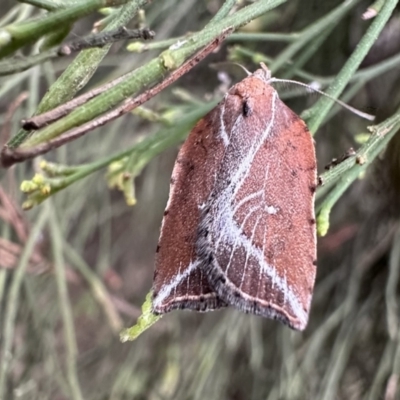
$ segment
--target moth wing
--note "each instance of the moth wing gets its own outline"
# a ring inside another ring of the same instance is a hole
[[[202,212],[197,241],[197,250],[211,286],[222,300],[246,312],[280,320],[292,328],[300,330],[304,329],[307,323],[316,270],[316,241],[314,207],[314,194],[316,187],[316,162],[313,141],[304,122],[280,100],[275,90],[269,85],[253,77],[248,77],[237,87],[235,103],[240,98],[243,103],[243,118],[237,129],[229,134],[229,142],[214,186]]]
[[[205,275],[200,267],[200,262],[196,254],[195,242],[201,209],[209,194],[214,180],[214,175],[209,172],[219,161],[218,144],[220,140],[218,136],[218,113],[215,108],[195,126],[182,146],[175,163],[171,179],[169,199],[164,214],[156,256],[153,286],[153,310],[157,313],[165,313],[175,309],[190,309],[200,311],[213,310],[225,305],[211,288]]]

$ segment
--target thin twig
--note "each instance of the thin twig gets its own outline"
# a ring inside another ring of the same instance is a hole
[[[124,27],[121,27],[114,30],[102,32],[95,34],[90,35],[80,39],[61,45],[58,50],[58,55],[68,55],[74,52],[80,51],[86,49],[96,47],[102,47],[107,44],[126,39],[136,39],[140,38],[146,40],[155,38],[155,32],[148,29],[149,28],[132,30]]]

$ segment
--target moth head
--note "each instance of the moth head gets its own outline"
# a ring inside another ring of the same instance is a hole
[[[258,78],[267,83],[269,83],[271,79],[271,72],[266,65],[262,62],[260,64],[261,68],[255,71],[253,75]]]

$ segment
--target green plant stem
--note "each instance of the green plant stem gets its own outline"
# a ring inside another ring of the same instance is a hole
[[[400,126],[400,109],[391,117],[377,126],[372,128],[374,132],[366,143],[357,150],[356,155],[347,159],[340,163],[330,170],[322,174],[321,177],[323,185],[320,189],[326,187],[330,187],[337,181],[344,176],[345,172],[353,168],[357,157],[362,157],[366,162],[363,166],[368,165],[385,147],[389,141],[396,133]],[[317,200],[319,196],[319,194],[317,190]]]
[[[48,11],[55,11],[64,8],[65,8],[70,5],[68,4],[60,2],[62,1],[46,0],[17,0],[21,3],[24,3],[29,4],[38,8],[41,8]]]
[[[359,0],[352,0],[341,3],[339,6],[324,17],[319,20],[302,31],[298,40],[297,40],[285,49],[269,66],[270,70],[274,73],[280,69],[284,65],[288,62],[291,61],[294,55],[311,41],[318,37],[323,32],[331,26],[336,25],[347,12],[359,2]]]
[[[342,321],[342,326],[338,334],[335,335],[335,339],[331,354],[331,359],[323,380],[324,391],[323,389],[317,398],[323,400],[332,400],[337,399],[339,382],[342,377],[347,362],[350,356],[353,347],[358,336],[354,332],[356,328],[356,324],[359,319],[366,314],[366,310],[369,308],[372,301],[369,298],[363,305],[360,310],[349,312],[346,316],[346,321]]]
[[[329,187],[336,183],[336,185],[327,196],[320,205],[315,208],[318,214],[317,220],[318,232],[321,236],[325,235],[329,227],[329,217],[331,210],[341,196],[354,180],[356,180],[360,173],[365,171],[366,169],[378,155],[387,145],[393,136],[397,133],[400,128],[400,110],[391,117],[374,128],[374,132],[369,141],[362,146],[356,153],[356,155],[345,161],[339,164],[331,170],[321,175],[322,182]],[[320,197],[319,190],[317,190],[317,197]],[[325,192],[327,189],[323,187],[322,188]],[[356,162],[357,159],[362,161]]]
[[[56,354],[56,338],[57,332],[54,331],[54,313],[50,309],[55,309],[49,304],[48,312],[44,313],[42,307],[38,307],[38,299],[43,293],[37,290],[38,277],[32,277],[27,275],[23,285],[24,295],[24,304],[29,310],[31,316],[29,322],[30,328],[30,332],[40,332],[35,338],[38,341],[34,344],[41,349],[41,353],[47,355],[47,362],[43,369],[52,382],[56,382],[59,388],[59,392],[64,396],[69,393],[69,385],[63,370],[63,359]],[[32,343],[29,337],[25,344]]]
[[[34,146],[58,136],[62,133],[74,127],[79,126],[95,118],[121,102],[126,98],[133,95],[143,89],[151,83],[159,80],[169,71],[177,68],[188,58],[199,49],[220,35],[222,31],[232,27],[236,28],[245,24],[275,7],[283,3],[286,0],[272,0],[254,3],[240,10],[236,13],[221,20],[217,27],[213,25],[192,36],[188,41],[187,45],[175,50],[168,50],[162,53],[159,57],[152,60],[147,64],[128,74],[125,80],[108,91],[103,93],[75,110],[65,117],[39,132],[28,139],[23,145],[25,148]]]
[[[346,63],[337,75],[335,79],[326,92],[335,98],[339,97],[342,92],[355,73],[365,56],[373,45],[392,14],[399,0],[387,0],[379,13],[367,30],[354,51]],[[311,117],[307,122],[309,129],[312,133],[315,133],[333,104],[333,101],[328,98],[320,98],[318,102],[313,106]]]
[[[341,97],[341,101],[342,101],[347,104],[348,104],[353,97],[364,87],[366,82],[361,80],[357,80],[354,84],[347,89]],[[342,111],[343,111],[343,109],[339,104],[335,104],[335,105],[330,111],[320,126],[323,126],[328,121],[332,118],[338,113]]]
[[[6,287],[6,281],[8,274],[9,273],[5,270],[7,269],[0,269],[0,304],[4,304],[5,291]]]
[[[331,210],[336,203],[341,197],[348,188],[359,175],[361,171],[361,167],[359,168],[355,168],[353,167],[350,171],[344,174],[336,186],[327,196],[324,200],[319,212],[317,219],[317,231],[320,236],[325,236],[329,228],[329,219]]]
[[[51,49],[32,56],[20,58],[20,57],[13,60],[8,60],[5,62],[0,61],[0,76],[5,76],[22,72],[26,70],[31,68],[36,65],[41,64],[53,58],[59,57],[58,53],[58,49]]]
[[[140,52],[146,51],[162,49],[168,48],[168,47],[181,41],[187,40],[188,37],[183,36],[176,38],[172,38],[159,41],[155,41],[151,43],[136,42],[132,42],[128,44],[127,49],[128,51],[137,52],[142,53]]]
[[[392,375],[391,373],[390,379],[396,381],[394,382],[398,385],[399,378],[400,374],[400,329],[399,329],[397,334],[396,343],[396,349],[394,354],[392,370]],[[395,396],[399,395],[400,391],[399,387],[397,385],[396,389]]]
[[[301,69],[317,51],[320,47],[323,44],[334,28],[333,24],[328,25],[326,29],[312,41],[308,45],[289,66],[288,70],[281,76],[285,79],[290,79],[295,74],[296,70]]]
[[[90,267],[75,249],[66,241],[63,241],[63,247],[67,256],[79,272],[87,282],[92,292],[94,298],[101,306],[109,322],[111,328],[114,333],[119,333],[123,325],[121,318],[112,303],[106,288],[100,278],[94,273]]]
[[[217,23],[228,15],[237,2],[237,0],[225,0],[224,4],[222,6],[211,20],[209,25],[211,24],[215,24]]]
[[[304,357],[298,371],[301,373],[302,371],[306,374],[310,374],[316,362],[315,357],[323,349],[323,345],[328,341],[334,331],[338,327],[340,323],[343,319],[344,311],[344,303],[341,303],[335,310],[331,311],[330,315],[312,335],[308,340],[307,352]]]
[[[49,224],[52,249],[54,259],[55,275],[58,292],[58,299],[60,307],[62,320],[63,324],[66,347],[66,364],[68,381],[70,386],[71,394],[71,398],[75,400],[83,400],[78,378],[78,375],[76,366],[78,354],[72,311],[68,293],[65,271],[65,265],[63,257],[63,244],[62,233],[52,204],[48,202],[47,207],[49,214]]]
[[[76,21],[76,20],[93,12],[100,8],[108,6],[121,6],[129,0],[88,0],[75,5],[49,13],[43,17],[33,20],[10,25],[5,27],[0,30],[0,36],[9,36],[9,43],[2,46],[0,44],[0,57],[4,57],[14,52],[22,46],[33,43],[41,37],[56,30],[62,25],[69,25]]]
[[[400,330],[399,317],[399,308],[397,294],[397,290],[400,277],[400,227],[399,227],[394,237],[389,262],[389,277],[388,275],[385,291],[386,313],[387,326],[389,335],[392,341],[395,341]]]
[[[30,17],[34,10],[33,9],[30,5],[21,5],[19,9],[19,12],[17,17],[14,22],[15,23],[22,22],[20,21],[25,21]]]
[[[20,6],[18,5],[16,6],[15,6],[4,15],[1,17],[0,22],[0,27],[2,27],[7,24],[11,22],[16,16],[18,13]]]
[[[381,358],[374,373],[373,379],[369,389],[368,396],[363,396],[368,400],[379,400],[382,398],[383,388],[384,383],[387,382],[388,375],[390,374],[393,359],[393,355],[396,349],[394,341],[387,341],[385,348],[382,352]]]
[[[232,33],[227,39],[228,42],[242,41],[246,42],[248,41],[252,42],[256,41],[269,42],[293,42],[301,36],[297,33],[253,33],[239,32],[237,33]],[[127,49],[134,52],[140,52],[153,50],[160,49],[164,49],[180,41],[188,40],[188,36],[180,36],[182,37],[177,37],[150,43],[134,42],[128,45]]]
[[[365,81],[369,80],[384,74],[391,69],[400,65],[400,53],[386,59],[379,63],[363,69],[358,71],[355,75],[356,78]]]
[[[43,52],[52,48],[58,45],[67,37],[70,32],[72,28],[72,25],[67,25],[60,28],[58,29],[44,37],[43,40],[40,45],[40,51]]]
[[[40,114],[52,109],[73,98],[78,91],[83,88],[96,71],[99,64],[107,54],[111,45],[107,45],[102,48],[96,48],[82,51],[50,88],[41,101],[38,107],[36,114]],[[122,8],[105,28],[104,31],[109,31],[125,25],[135,16],[139,9],[145,5],[149,0],[132,0],[124,6]],[[21,129],[8,143],[9,148],[17,148],[31,132]]]
[[[102,48],[96,48],[87,50],[80,53],[51,87],[42,100],[38,108],[37,114],[47,111],[71,99],[79,90],[83,88],[96,71],[99,64],[107,54],[112,44],[108,44]],[[149,0],[132,0],[120,9],[109,24],[105,28],[103,32],[111,31],[127,24]]]
[[[294,32],[288,33],[275,33],[271,32],[261,33],[256,32],[256,33],[239,32],[231,35],[228,41],[242,41],[246,42],[248,41],[253,42],[257,41],[266,42],[286,42],[290,43],[295,41],[301,37],[301,33]]]
[[[113,36],[112,33],[109,38],[99,38],[98,42],[92,40],[95,35],[89,35],[74,42],[65,43],[56,48],[51,48],[46,51],[42,51],[41,53],[26,57],[17,57],[9,58],[4,61],[0,61],[0,76],[8,75],[23,71],[30,68],[35,65],[43,63],[48,60],[68,55],[73,52],[82,51],[85,45],[85,49],[92,47],[101,48],[112,43],[114,41],[121,40],[123,35],[120,32],[116,31]],[[52,38],[57,41],[64,38],[64,35],[69,34],[69,27],[64,31],[57,31]],[[126,38],[131,37],[137,33],[137,38],[142,31],[136,30],[138,31],[126,31]],[[52,47],[58,43],[46,43]],[[61,35],[59,38],[55,37],[59,34]],[[100,44],[100,40],[104,40],[104,42]],[[101,34],[105,37],[104,33]]]
[[[15,323],[19,304],[19,296],[20,290],[29,261],[31,255],[43,228],[48,218],[48,213],[47,209],[42,209],[35,224],[32,229],[29,237],[24,247],[10,286],[5,313],[4,324],[4,334],[2,346],[2,356],[0,363],[0,399],[5,399],[4,395],[6,390],[7,375],[11,372],[10,366],[12,358],[12,347],[15,327]]]
[[[5,97],[8,93],[15,89],[16,86],[22,83],[22,81],[23,81],[29,77],[30,73],[31,72],[23,72],[23,73],[10,77],[4,82],[2,82],[0,89],[0,99]]]

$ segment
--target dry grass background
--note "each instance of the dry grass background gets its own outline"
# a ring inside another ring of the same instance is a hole
[[[398,318],[400,251],[399,211],[400,207],[400,139],[398,134],[361,179],[357,180],[342,197],[332,212],[330,232],[318,243],[318,275],[309,326],[304,333],[296,333],[278,323],[228,310],[205,314],[174,312],[166,316],[132,343],[119,343],[118,332],[121,327],[132,325],[140,314],[140,307],[151,285],[154,255],[162,215],[168,194],[169,179],[177,149],[171,148],[154,158],[135,181],[137,204],[132,208],[127,206],[120,192],[108,190],[103,169],[62,191],[31,211],[21,211],[23,196],[17,188],[22,180],[31,178],[35,165],[30,161],[0,172],[0,331],[2,348],[9,329],[5,322],[17,266],[26,261],[27,266],[18,295],[17,316],[12,328],[12,353],[0,351],[1,365],[6,365],[3,399],[213,399],[251,400],[266,399],[371,399],[400,400],[400,335]],[[218,92],[217,72],[207,66],[211,62],[233,57],[253,71],[257,66],[244,53],[258,52],[271,57],[277,56],[287,44],[281,42],[237,40],[225,43],[219,53],[212,56],[150,102],[147,107],[164,115],[180,109],[185,100],[173,91],[178,88],[186,90],[194,101],[203,101]],[[147,135],[157,129],[154,124],[134,115],[128,115],[48,155],[46,159],[73,165],[104,157],[131,144],[139,135]],[[370,1],[357,1],[301,68],[314,77],[332,77],[338,72],[352,52],[370,23],[360,19]],[[12,102],[24,91],[29,97],[16,108],[8,127],[14,134],[22,117],[32,114],[47,88],[73,59],[64,58],[0,80],[0,123],[4,126]],[[201,29],[223,4],[222,0],[155,1],[146,7],[147,23],[156,33],[158,41]],[[305,0],[289,2],[247,26],[249,32],[296,32],[316,22],[340,4],[341,0]],[[340,110],[319,129],[316,138],[319,170],[351,147],[358,147],[355,136],[366,131],[368,123],[345,111]],[[351,104],[376,114],[378,122],[393,114],[400,105],[400,66],[394,67],[361,86]],[[126,52],[124,43],[116,43],[101,65],[88,87],[134,69],[154,56],[154,52],[135,54]],[[400,16],[397,9],[363,63],[362,68],[376,66],[400,52]],[[98,13],[76,23],[70,38],[86,34],[98,17]],[[288,99],[288,104],[299,113],[316,101],[312,96]],[[16,4],[10,0],[1,0],[0,17]],[[319,40],[317,36],[307,45],[308,50]],[[36,241],[31,240],[35,228],[40,234]],[[282,77],[288,69],[282,68],[277,75]]]

